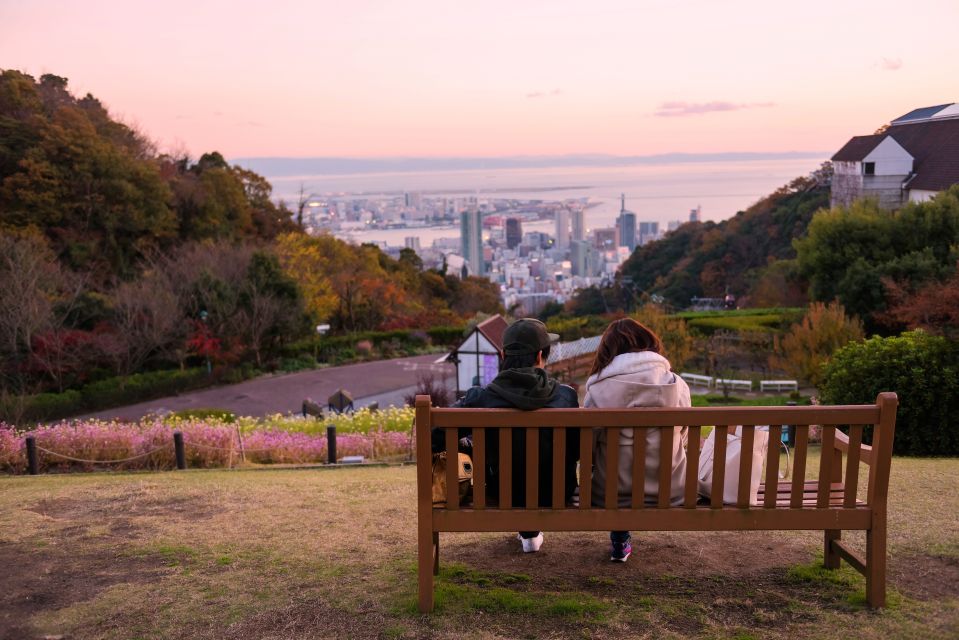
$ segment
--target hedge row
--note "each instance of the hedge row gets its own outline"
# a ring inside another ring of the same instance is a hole
[[[208,386],[212,381],[203,367],[181,370],[163,370],[105,379],[85,385],[79,389],[69,390],[59,393],[43,393],[21,398],[10,397],[0,401],[0,418],[9,421],[19,418],[22,424],[50,421],[80,414],[172,395]]]
[[[435,327],[430,329],[415,330],[371,331],[345,335],[314,337],[290,343],[283,348],[282,356],[289,358],[294,358],[302,354],[325,353],[354,348],[359,342],[367,341],[378,348],[390,343],[395,343],[401,347],[423,347],[429,344],[438,345],[453,345],[463,337],[464,327]]]
[[[893,452],[899,455],[936,456],[954,456],[959,454],[959,343],[916,330],[897,337],[874,337],[863,342],[850,343],[835,353],[824,369],[823,381],[819,388],[823,401],[829,404],[872,404],[880,392],[893,391],[898,394],[899,402]],[[863,439],[871,443],[871,429],[867,428]]]

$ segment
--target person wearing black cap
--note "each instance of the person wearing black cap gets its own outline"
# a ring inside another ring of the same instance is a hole
[[[542,408],[574,408],[579,406],[577,392],[571,387],[560,383],[549,377],[544,368],[549,357],[551,344],[557,341],[559,336],[548,332],[544,323],[534,318],[524,318],[516,321],[505,330],[503,338],[503,357],[498,375],[485,387],[473,387],[453,406],[471,408],[513,408],[525,410],[534,410]],[[553,442],[552,429],[539,429],[539,506],[551,507]],[[512,432],[512,503],[519,507],[525,507],[525,472],[526,448],[525,433],[515,428]],[[566,429],[565,489],[566,501],[570,500],[577,485],[576,466],[579,456],[579,429]],[[499,495],[498,442],[498,429],[486,429],[487,495],[494,499]],[[537,552],[543,541],[542,532],[519,532],[524,552]],[[434,452],[444,451],[445,445],[441,428],[432,432],[432,447]],[[469,429],[462,429],[459,434],[463,449],[472,449]]]

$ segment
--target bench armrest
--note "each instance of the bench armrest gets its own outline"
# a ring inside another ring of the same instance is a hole
[[[843,452],[848,454],[849,450],[849,440],[848,436],[836,428],[834,444],[835,448]],[[868,445],[862,444],[860,446],[860,458],[866,465],[871,465],[873,461],[872,447]]]

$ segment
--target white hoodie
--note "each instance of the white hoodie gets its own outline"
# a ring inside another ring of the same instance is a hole
[[[690,407],[691,403],[689,388],[683,379],[672,372],[667,358],[653,352],[646,351],[621,354],[615,357],[607,367],[587,380],[584,407],[615,408],[640,407]],[[618,506],[630,506],[632,491],[633,446],[633,429],[621,429],[619,441],[618,472]],[[674,427],[671,485],[671,502],[675,504],[682,501],[685,484],[687,427]],[[606,466],[607,445],[605,429],[595,429],[594,434],[593,470],[591,492],[593,505],[603,506],[605,498]],[[658,429],[647,429],[646,435],[645,485],[645,502],[656,502],[658,495],[660,434]]]

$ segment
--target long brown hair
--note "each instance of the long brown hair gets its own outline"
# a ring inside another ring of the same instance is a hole
[[[653,331],[635,320],[627,317],[612,322],[606,329],[602,337],[589,375],[597,374],[609,365],[615,357],[624,353],[650,351],[663,355],[664,350],[662,341]]]

